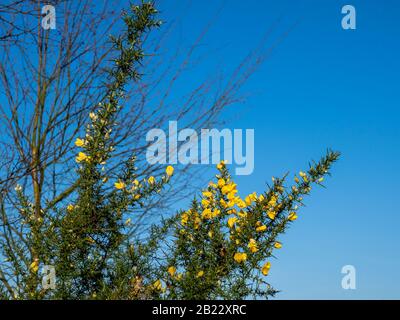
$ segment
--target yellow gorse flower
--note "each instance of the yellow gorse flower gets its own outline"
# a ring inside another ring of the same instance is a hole
[[[237,185],[235,183],[231,182],[231,183],[223,185],[221,189],[221,192],[225,195],[231,193],[236,194],[237,192],[236,187]]]
[[[181,217],[181,223],[182,225],[186,225],[188,221],[189,217],[189,215],[185,212],[184,212]]]
[[[271,267],[271,263],[269,262],[268,262],[264,264],[261,270],[263,275],[266,276],[267,276]]]
[[[79,152],[77,157],[76,158],[76,162],[81,163],[79,162],[87,161],[89,158],[85,153],[81,152]]]
[[[307,184],[308,180],[307,174],[301,171],[300,170],[299,175],[303,178],[304,182],[306,182]]]
[[[291,221],[293,221],[297,219],[298,217],[296,213],[297,212],[292,212],[288,215],[288,219]]]
[[[199,228],[201,221],[201,220],[197,215],[194,220],[194,224],[192,225],[194,225],[194,229],[198,230],[197,229]]]
[[[245,199],[245,202],[247,206],[249,206],[253,203],[251,202],[255,202],[257,200],[257,196],[256,192],[252,192],[254,193],[248,195]]]
[[[204,209],[202,213],[202,218],[205,219],[211,219],[212,217],[212,212],[210,208],[206,208],[208,209]]]
[[[210,201],[206,199],[202,199],[201,202],[202,206],[205,208],[209,207],[210,205]]]
[[[272,220],[274,220],[276,216],[277,213],[274,211],[268,211],[267,216]]]
[[[234,259],[237,263],[241,263],[247,260],[247,254],[245,253],[237,252],[236,254],[235,252]]]
[[[155,178],[152,176],[151,175],[148,179],[148,183],[152,185],[153,184],[155,183]]]
[[[252,253],[254,253],[258,251],[257,243],[255,239],[250,239],[249,242],[248,247]]]
[[[276,205],[277,201],[277,198],[274,194],[269,201],[268,204],[268,206],[272,207]]]
[[[124,182],[120,181],[117,181],[119,182],[114,183],[115,188],[119,190],[123,189],[127,186],[126,185]]]
[[[75,142],[75,145],[78,147],[83,147],[85,144],[85,140],[78,138],[77,138]]]
[[[207,198],[212,198],[213,196],[212,192],[207,191],[203,191],[202,195]]]
[[[275,242],[274,246],[277,250],[278,249],[282,248],[282,244],[279,242]]]
[[[222,188],[226,183],[224,179],[222,179],[222,178],[218,180],[218,187]]]
[[[30,264],[29,268],[33,273],[37,273],[37,272],[39,268],[39,261],[40,260],[36,259]]]
[[[197,278],[199,278],[203,276],[204,274],[204,270],[203,272],[202,270],[197,273]]]
[[[215,188],[213,189],[217,188],[217,184],[216,184],[212,181],[210,181],[208,185],[210,186],[208,187]]]
[[[229,227],[229,228],[233,228],[235,224],[238,220],[238,218],[236,217],[232,217],[228,219],[227,223]]]
[[[96,121],[98,117],[97,116],[94,112],[90,112],[89,115],[89,116],[92,121]]]
[[[167,270],[171,277],[175,275],[176,271],[176,267],[172,266],[171,266],[167,269],[169,270]]]
[[[257,233],[258,232],[262,232],[266,230],[268,228],[264,225],[262,225],[256,228]]]
[[[71,212],[72,211],[74,210],[74,205],[70,204],[67,206],[67,211]]]
[[[225,166],[226,165],[226,161],[225,160],[221,160],[219,164],[217,164],[217,168],[218,170],[222,170]]]
[[[173,175],[174,169],[172,166],[167,166],[166,171],[167,176],[169,176],[169,177]]]
[[[153,289],[158,290],[156,291],[161,291],[162,289],[162,284],[160,280],[156,280],[153,284]]]

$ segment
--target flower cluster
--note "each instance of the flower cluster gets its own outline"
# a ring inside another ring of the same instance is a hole
[[[294,185],[285,186],[286,178],[272,178],[272,184],[265,193],[258,194],[253,192],[241,198],[236,184],[229,173],[224,160],[217,165],[218,173],[215,180],[210,182],[202,192],[200,199],[194,199],[190,208],[176,215],[176,223],[172,225],[175,236],[174,244],[168,244],[173,249],[166,258],[169,262],[157,280],[164,284],[162,294],[167,298],[202,299],[221,297],[233,299],[249,295],[260,296],[269,296],[275,293],[266,280],[271,268],[271,258],[274,250],[282,249],[282,242],[277,238],[285,232],[286,228],[298,218],[298,210],[303,204],[303,197],[311,191],[312,184],[321,184],[331,165],[338,158],[338,153],[330,152],[319,163],[315,163],[305,172],[301,171],[294,178]],[[201,277],[202,281],[195,281]]]

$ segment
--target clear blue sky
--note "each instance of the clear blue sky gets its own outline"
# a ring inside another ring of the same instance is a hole
[[[272,265],[269,282],[281,291],[277,299],[363,299],[400,298],[399,216],[398,201],[400,174],[398,170],[399,156],[399,84],[400,64],[399,59],[400,3],[396,1],[367,1],[251,0],[201,1],[161,1],[162,16],[167,20],[183,12],[188,13],[179,26],[179,36],[183,43],[190,43],[223,3],[223,8],[209,35],[201,43],[213,53],[208,58],[209,69],[222,64],[227,66],[235,64],[252,48],[256,47],[264,33],[278,18],[282,18],[274,34],[275,39],[297,22],[296,26],[275,50],[272,55],[248,82],[243,92],[252,93],[247,102],[225,113],[231,128],[255,128],[255,174],[236,178],[243,192],[261,191],[273,175],[280,175],[287,171],[296,172],[305,167],[310,159],[318,159],[328,147],[342,152],[342,157],[333,170],[333,176],[326,181],[327,189],[316,189],[306,201],[307,206],[300,214],[299,219],[282,239],[283,245]],[[346,4],[353,4],[357,11],[357,30],[343,30],[341,26],[341,7]],[[343,290],[341,286],[341,267],[348,264],[354,265],[357,271],[357,290]]]

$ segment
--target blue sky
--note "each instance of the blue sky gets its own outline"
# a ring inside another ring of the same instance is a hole
[[[400,23],[398,19],[400,4],[396,1],[311,1],[307,0],[291,1],[252,1],[203,1],[161,1],[162,17],[168,21],[185,11],[187,15],[179,24],[179,40],[189,44],[222,4],[218,18],[202,45],[212,53],[207,59],[208,67],[201,72],[208,72],[217,65],[233,66],[251,49],[256,47],[263,35],[274,22],[281,18],[271,39],[271,43],[297,22],[289,34],[274,50],[270,57],[248,82],[243,91],[251,94],[246,103],[229,110],[224,114],[231,128],[255,128],[255,172],[250,176],[241,176],[236,179],[243,192],[261,191],[272,176],[282,175],[288,170],[294,173],[305,167],[310,159],[318,159],[328,147],[342,152],[342,158],[333,169],[333,176],[326,181],[327,189],[316,189],[306,201],[307,206],[300,214],[299,219],[282,238],[283,246],[272,263],[270,283],[280,290],[277,299],[400,299],[399,254],[400,236],[398,231],[400,219],[397,203],[400,175],[397,169],[399,156],[399,87],[400,55],[399,40]],[[341,7],[346,4],[354,5],[357,13],[357,30],[343,30],[341,26]],[[356,267],[357,290],[342,290],[341,285],[341,267],[349,264]]]

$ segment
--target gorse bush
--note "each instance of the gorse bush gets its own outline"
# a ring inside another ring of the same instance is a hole
[[[163,176],[150,176],[145,179],[138,179],[135,156],[128,157],[123,166],[108,167],[118,148],[110,138],[114,133],[116,117],[121,110],[120,102],[124,97],[124,85],[141,77],[136,68],[145,57],[142,47],[142,40],[151,29],[161,24],[156,18],[157,12],[151,3],[143,3],[124,15],[125,31],[121,36],[112,38],[115,50],[119,53],[109,71],[110,80],[105,97],[88,116],[88,123],[84,134],[76,140],[77,179],[67,201],[55,199],[47,205],[48,210],[37,210],[22,186],[16,186],[17,199],[20,217],[19,234],[22,240],[20,246],[11,235],[8,240],[14,243],[13,249],[4,251],[6,268],[11,271],[12,277],[1,276],[0,293],[3,299],[241,299],[249,297],[267,297],[277,293],[267,282],[273,253],[282,247],[279,237],[297,218],[304,196],[309,194],[313,185],[321,185],[331,166],[339,157],[338,153],[330,151],[322,159],[294,178],[293,186],[287,186],[287,176],[274,179],[266,191],[241,197],[224,161],[217,165],[218,174],[201,193],[193,199],[190,208],[162,221],[155,221],[148,234],[137,234],[129,227],[135,223],[135,211],[149,204],[173,179],[174,167],[166,166]],[[40,268],[44,265],[55,266],[57,284],[54,289],[43,288]]]

